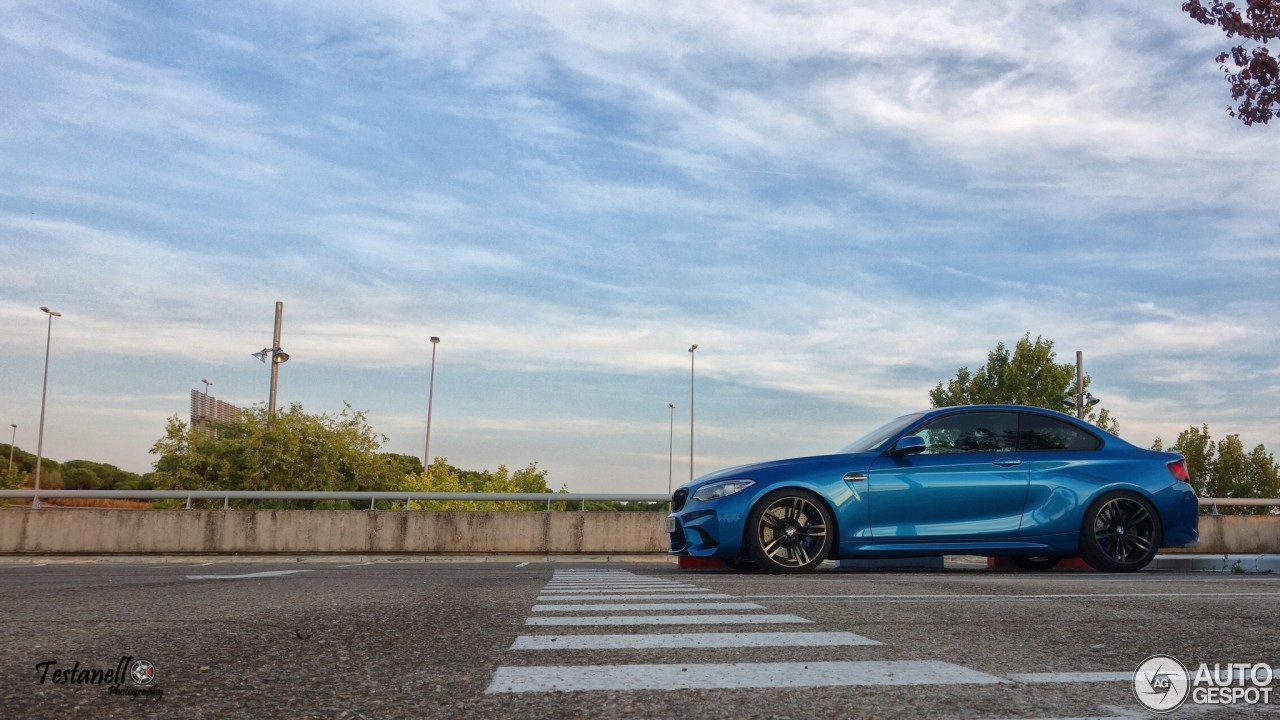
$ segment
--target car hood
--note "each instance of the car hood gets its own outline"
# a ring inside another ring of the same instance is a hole
[[[862,453],[860,454],[835,454],[774,460],[725,468],[699,477],[681,486],[687,488],[692,488],[712,481],[742,478],[763,480],[779,472],[793,472],[810,467],[838,462],[853,469],[864,465],[867,469],[878,453]]]

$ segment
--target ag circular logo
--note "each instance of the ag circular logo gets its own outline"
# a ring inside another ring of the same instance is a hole
[[[155,669],[152,663],[146,660],[137,660],[130,667],[130,675],[134,683],[139,686],[149,686],[154,680]]]
[[[1178,659],[1165,655],[1153,655],[1142,662],[1134,673],[1133,682],[1134,695],[1140,704],[1152,711],[1159,713],[1171,712],[1181,706],[1188,697],[1190,682],[1185,666]]]

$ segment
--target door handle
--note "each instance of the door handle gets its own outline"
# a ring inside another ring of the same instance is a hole
[[[867,480],[867,474],[862,472],[848,472],[843,479],[847,482],[861,482]]]
[[[993,464],[1003,467],[1011,467],[1019,465],[1022,463],[1022,459],[1006,458],[1001,458],[993,461]]]

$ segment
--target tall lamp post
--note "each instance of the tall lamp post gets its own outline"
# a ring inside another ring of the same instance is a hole
[[[203,401],[200,416],[201,420],[208,420],[210,414],[209,389],[213,383],[205,379],[200,380],[205,386]]]
[[[277,393],[278,366],[290,360],[290,356],[280,348],[282,313],[283,303],[280,301],[276,301],[273,340],[271,348],[264,348],[260,351],[252,354],[265,364],[270,359],[271,371],[269,397],[269,419],[274,417]]]
[[[48,376],[49,363],[51,344],[51,334],[52,318],[61,317],[61,313],[52,310],[46,306],[40,306],[41,310],[48,315],[46,350],[40,419],[39,423],[38,436],[37,458],[34,488],[37,493],[40,489],[42,462],[43,436],[46,411]],[[32,507],[37,508],[41,506],[37,494],[32,501]]]
[[[1083,351],[1076,351],[1076,394],[1063,399],[1064,406],[1073,407],[1077,418],[1084,419],[1087,410],[1098,404],[1101,399],[1094,397],[1091,392],[1084,391],[1083,356]]]
[[[16,423],[11,423],[12,430],[10,447],[8,471],[11,475],[13,468],[14,445],[16,438],[16,430],[17,426]]]
[[[668,402],[670,415],[669,422],[669,471],[668,496],[672,493],[673,475],[673,444],[674,414],[675,404]]]
[[[691,376],[690,399],[690,482],[694,479],[694,419],[695,406],[694,402],[695,396],[694,387],[695,373],[695,363],[696,351],[699,346],[695,343],[690,347],[688,351],[691,355]]]
[[[424,454],[424,470],[430,471],[431,463],[430,446],[433,402],[434,384],[434,371],[437,346],[440,341],[439,337],[434,336],[429,339],[432,345],[432,355],[429,388],[428,417],[427,417],[426,440]]]

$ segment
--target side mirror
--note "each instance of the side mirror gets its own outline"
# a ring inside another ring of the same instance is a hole
[[[917,454],[923,452],[926,448],[925,440],[919,436],[908,436],[900,439],[894,446],[892,452],[893,456],[903,456]]]

